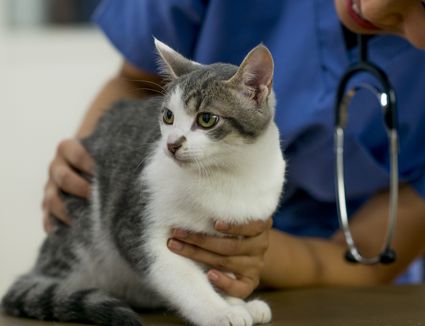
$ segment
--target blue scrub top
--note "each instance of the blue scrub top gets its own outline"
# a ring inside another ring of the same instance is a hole
[[[131,64],[150,72],[157,72],[156,57],[152,35],[166,43],[187,57],[204,64],[216,62],[240,63],[248,51],[262,41],[271,51],[275,61],[274,87],[277,98],[276,122],[280,130],[283,147],[288,164],[286,188],[282,204],[274,219],[274,227],[296,235],[328,237],[338,228],[334,187],[333,106],[336,87],[340,77],[349,64],[355,60],[357,49],[346,49],[343,33],[332,0],[291,1],[277,0],[247,0],[241,1],[219,0],[105,0],[99,7],[94,18],[111,41]],[[398,96],[400,149],[399,162],[400,179],[413,187],[425,198],[425,52],[414,49],[403,39],[387,36],[378,36],[369,41],[369,58],[386,71],[394,85]],[[348,209],[351,214],[374,193],[389,186],[389,166],[388,143],[382,115],[375,100],[365,92],[356,97],[351,107],[345,142],[345,162]]]

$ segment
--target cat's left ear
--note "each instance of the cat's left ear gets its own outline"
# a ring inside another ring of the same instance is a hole
[[[161,59],[160,63],[163,69],[165,74],[174,79],[178,78],[180,76],[190,72],[201,65],[186,58],[176,51],[164,43],[155,38],[154,37],[155,46]]]
[[[272,56],[268,48],[261,44],[250,51],[241,64],[238,70],[226,83],[234,86],[250,99],[256,101],[259,105],[264,101],[271,92],[273,76],[274,65]]]

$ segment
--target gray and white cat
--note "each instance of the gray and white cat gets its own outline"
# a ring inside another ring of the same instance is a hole
[[[46,320],[77,321],[106,325],[141,325],[133,309],[163,307],[171,308],[195,325],[234,326],[268,322],[272,319],[269,306],[261,300],[245,301],[219,293],[208,281],[205,266],[173,253],[166,247],[172,228],[182,228],[195,232],[218,235],[213,226],[215,221],[240,224],[259,219],[267,219],[277,207],[284,180],[285,163],[281,154],[278,130],[274,122],[275,97],[272,90],[273,60],[267,48],[260,44],[250,52],[239,67],[227,64],[201,65],[185,58],[165,44],[155,40],[162,64],[170,79],[164,96],[138,102],[120,102],[106,113],[91,136],[81,141],[96,161],[96,170],[90,202],[67,195],[67,208],[74,221],[70,227],[58,224],[45,240],[34,268],[15,282],[2,300],[3,309],[9,314]]]

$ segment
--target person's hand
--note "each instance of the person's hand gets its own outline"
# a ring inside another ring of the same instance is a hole
[[[169,249],[175,253],[212,267],[207,274],[208,278],[213,285],[229,295],[235,297],[244,298],[248,297],[259,284],[260,280],[260,275],[264,262],[264,256],[268,246],[269,231],[272,225],[272,221],[270,217],[267,221],[255,221],[242,225],[230,225],[218,222],[214,225],[216,230],[227,235],[226,237],[219,237],[209,236],[201,234],[191,233],[181,229],[174,229],[172,233],[172,237],[167,244]],[[229,276],[227,272],[233,273],[236,278]]]
[[[60,191],[84,198],[90,197],[90,183],[79,175],[79,171],[92,176],[94,169],[94,161],[77,139],[66,139],[59,143],[55,156],[49,167],[49,177],[44,192],[44,196],[42,204],[43,214],[43,224],[46,232],[50,232],[52,227],[51,216],[57,218],[63,222],[68,224],[70,220],[67,214],[64,203],[60,196]]]

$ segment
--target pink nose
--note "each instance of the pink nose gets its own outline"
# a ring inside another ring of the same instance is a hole
[[[182,145],[177,143],[167,143],[167,147],[171,154],[172,153],[174,156],[177,151]]]
[[[186,140],[186,137],[182,136],[175,141],[167,142],[167,147],[169,151],[172,155],[175,155],[179,148],[181,148],[183,144]],[[171,140],[169,139],[168,139],[169,141]]]

